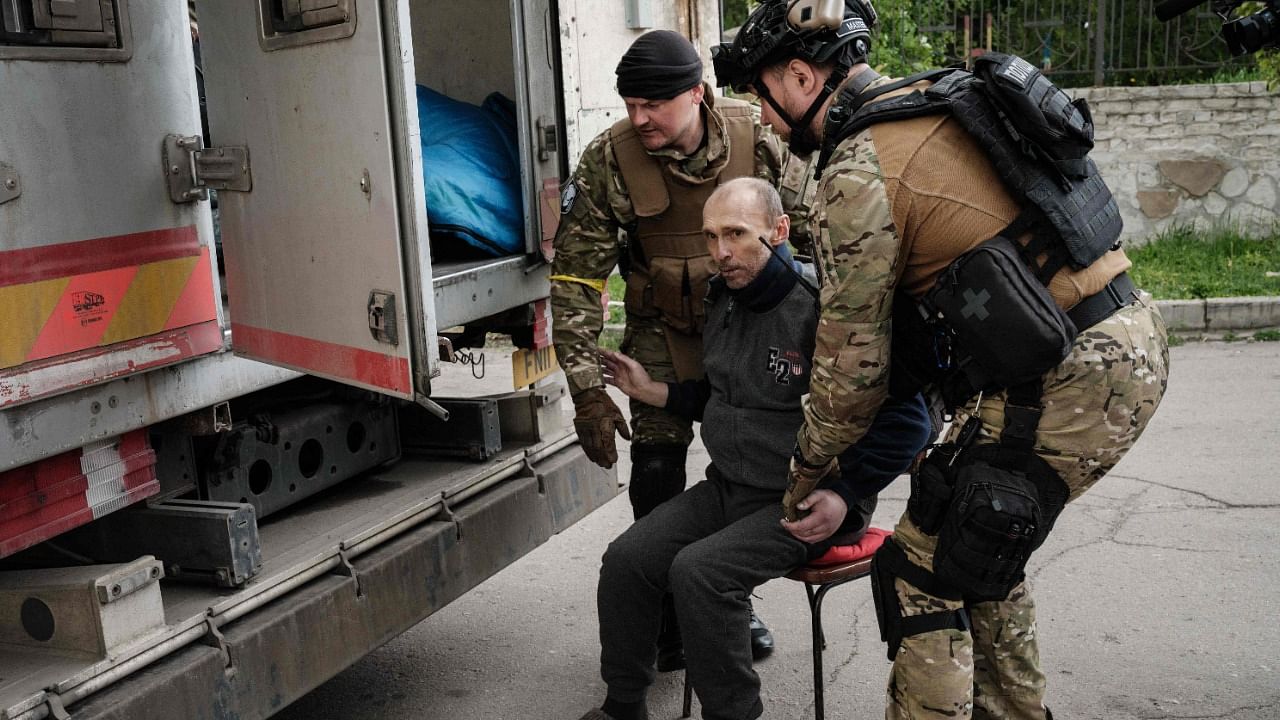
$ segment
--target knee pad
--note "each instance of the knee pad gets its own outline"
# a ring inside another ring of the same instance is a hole
[[[633,444],[631,448],[632,467],[628,491],[635,519],[643,517],[664,502],[674,497],[684,490],[686,481],[685,464],[688,450],[684,445],[664,444],[645,445]]]

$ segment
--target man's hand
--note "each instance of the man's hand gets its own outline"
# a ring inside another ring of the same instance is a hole
[[[834,471],[838,472],[839,467],[837,458],[831,458],[823,465],[814,465],[804,460],[797,449],[791,460],[788,487],[783,498],[784,519],[794,522],[805,516],[808,510],[802,512],[798,505],[814,490],[821,480]]]
[[[602,386],[584,390],[572,397],[577,411],[574,420],[575,429],[584,450],[591,461],[606,469],[611,468],[618,459],[614,434],[618,432],[627,440],[631,440],[631,432],[624,416]]]
[[[797,510],[809,513],[798,521],[782,520],[782,526],[800,541],[811,544],[825,540],[834,534],[842,524],[848,512],[848,506],[841,496],[830,490],[821,489],[814,491],[797,504]]]
[[[668,398],[667,384],[652,380],[645,369],[635,360],[624,354],[603,349],[599,351],[604,367],[604,378],[606,383],[617,387],[629,397],[643,403],[660,408],[665,406]]]

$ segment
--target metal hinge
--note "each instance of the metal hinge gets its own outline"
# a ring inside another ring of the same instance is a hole
[[[0,163],[0,205],[15,199],[20,196],[22,191],[20,179],[16,170],[10,166],[4,163]]]
[[[208,199],[208,189],[248,192],[252,189],[252,178],[248,147],[238,146],[202,148],[200,136],[183,136],[172,134],[166,135],[163,148],[164,169],[172,202],[184,203]]]

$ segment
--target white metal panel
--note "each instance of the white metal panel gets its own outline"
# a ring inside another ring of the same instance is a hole
[[[206,247],[213,242],[207,202],[178,205],[169,200],[161,162],[161,143],[166,133],[200,134],[200,122],[192,46],[183,2],[136,2],[129,4],[135,53],[129,62],[0,60],[0,157],[0,162],[11,165],[21,176],[23,192],[19,199],[0,205],[0,251],[26,249],[196,224]]]
[[[421,139],[421,126],[416,99],[415,72],[417,61],[410,11],[410,0],[383,0],[387,39],[386,52],[392,111],[391,115],[398,182],[402,245],[409,272],[407,286],[410,316],[421,321],[409,323],[412,334],[414,384],[415,392],[426,392],[433,377],[438,374],[439,354],[436,316],[432,288],[434,274],[429,237]]]
[[[409,0],[415,55],[415,70],[417,82],[451,98],[479,106],[491,92],[500,92],[514,100],[516,95],[516,75],[512,60],[514,43],[509,0],[469,0],[465,3],[436,0]]]
[[[296,372],[236,357],[227,351],[203,356],[187,362],[125,378],[77,389],[59,396],[5,409],[0,415],[0,472],[25,465],[106,438],[112,437],[167,420],[299,377]]]
[[[234,349],[240,354],[401,397],[413,397],[411,322],[401,246],[401,227],[382,15],[378,0],[356,1],[354,35],[266,51],[260,43],[261,25],[258,0],[242,0],[232,3],[202,0],[198,4],[211,136],[214,145],[248,145],[253,177],[253,189],[244,193],[224,192],[219,195]],[[394,294],[397,344],[380,341],[370,331],[368,304],[374,291]]]
[[[558,32],[552,0],[515,0],[512,7],[513,24],[524,27],[524,33],[516,35],[514,62],[525,82],[519,91],[523,96],[519,116],[521,127],[525,130],[520,135],[527,235],[531,240],[540,240],[548,252],[559,216],[559,184],[567,170],[567,164],[562,169],[561,156],[564,142]],[[538,248],[531,243],[527,250],[534,251]]]
[[[19,307],[19,319],[0,317],[0,337],[25,353],[77,322],[45,307],[49,314],[35,312],[59,281],[70,282],[63,294],[79,289],[96,291],[103,302],[117,309],[128,284],[114,282],[149,262],[205,255],[206,278],[188,277],[188,283],[209,288],[207,296],[181,295],[184,306],[206,308],[209,315],[189,320],[203,340],[194,343],[186,328],[166,325],[167,338],[153,337],[152,345],[167,342],[176,350],[146,366],[134,363],[136,347],[90,334],[52,341],[24,362],[0,372],[0,409],[27,402],[42,394],[56,394],[221,348],[219,282],[213,257],[213,229],[208,203],[175,204],[168,197],[160,147],[165,134],[200,134],[200,119],[192,45],[186,10],[180,3],[134,3],[121,18],[127,21],[128,55],[115,61],[0,59],[0,104],[0,161],[19,175],[23,194],[0,206],[0,277],[16,270],[22,277],[7,282],[10,312]],[[95,362],[72,367],[59,364],[80,351],[93,355]],[[167,297],[152,300],[151,314],[162,311]],[[101,292],[103,281],[117,290],[112,296]],[[33,309],[31,318],[22,316],[22,305]],[[127,316],[136,319],[140,310],[132,305]],[[158,252],[155,243],[166,244],[169,250]]]

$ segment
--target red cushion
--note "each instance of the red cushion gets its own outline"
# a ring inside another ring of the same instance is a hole
[[[855,545],[839,545],[831,547],[826,553],[808,563],[812,566],[823,566],[841,564],[859,561],[871,556],[880,548],[886,538],[891,536],[891,531],[870,527]]]

